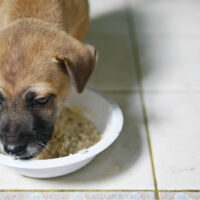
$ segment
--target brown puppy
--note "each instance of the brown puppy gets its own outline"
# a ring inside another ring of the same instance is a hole
[[[5,152],[21,159],[28,159],[34,157],[40,152],[50,139],[57,119],[63,106],[63,102],[69,94],[72,82],[76,87],[78,92],[82,92],[87,81],[94,68],[96,57],[94,48],[79,41],[83,38],[87,30],[88,24],[88,0],[0,0],[0,24],[1,28],[0,35],[0,140]]]

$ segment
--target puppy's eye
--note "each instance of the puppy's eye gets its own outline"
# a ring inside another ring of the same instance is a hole
[[[47,104],[50,100],[52,96],[53,95],[48,95],[50,96],[40,98],[36,98],[34,101],[34,104],[39,105],[43,105]]]

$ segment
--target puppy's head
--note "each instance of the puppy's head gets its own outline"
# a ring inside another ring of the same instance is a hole
[[[69,94],[72,83],[76,86],[78,92],[82,92],[87,81],[94,68],[96,57],[95,50],[92,46],[84,44],[80,42],[63,32],[53,28],[37,20],[29,19],[31,20],[20,20],[14,23],[0,33],[0,142],[5,152],[21,159],[28,159],[34,157],[42,150],[50,139],[54,129],[54,125],[61,111],[64,101]]]

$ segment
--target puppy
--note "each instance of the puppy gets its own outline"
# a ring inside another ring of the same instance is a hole
[[[87,30],[89,18],[88,15],[88,0],[0,0],[0,100],[0,142],[5,152],[20,159],[29,159],[37,155],[45,146],[50,139],[53,132],[55,123],[58,118],[64,102],[69,95],[73,83],[76,87],[78,92],[82,92],[88,79],[94,69],[96,58],[95,48],[81,42]]]

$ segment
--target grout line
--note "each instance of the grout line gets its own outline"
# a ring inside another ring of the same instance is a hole
[[[78,190],[68,189],[70,190],[64,189],[45,189],[47,190],[31,189],[24,190],[16,189],[8,190],[4,189],[6,190],[0,190],[0,192],[155,192],[155,190],[142,190],[144,189],[138,190],[96,190],[98,189],[91,190],[87,189],[89,190],[83,189]],[[187,193],[192,192],[200,193],[200,190],[186,189],[182,189],[184,190],[158,190],[158,192],[170,192],[168,193],[177,192],[183,192]]]
[[[190,189],[192,190],[188,189],[185,189],[181,190],[159,190],[159,192],[193,192],[200,193],[200,190],[194,190]]]
[[[143,89],[143,93],[149,94],[152,95],[200,95],[200,90],[195,90],[173,89],[162,89],[164,90],[156,89]],[[137,94],[141,92],[141,89],[139,88],[137,89],[98,89],[102,92],[108,94]]]
[[[166,33],[167,34],[163,33],[155,33],[151,31],[138,31],[138,34],[142,35],[142,37],[147,38],[154,38],[169,39],[167,40],[171,39],[174,40],[172,39],[177,39],[177,38],[181,39],[185,39],[196,40],[200,39],[200,38],[199,34],[180,34],[174,33],[172,34],[168,33],[170,34]]]
[[[0,192],[154,192],[154,190],[67,190],[65,189],[61,190],[63,189],[57,190],[53,190],[53,189],[51,190],[0,190]]]
[[[100,91],[104,92],[102,93],[111,94],[129,94],[140,93],[140,90],[138,89],[101,89]]]
[[[153,155],[151,141],[149,129],[148,122],[147,114],[145,105],[144,98],[142,90],[141,91],[141,96],[140,94],[142,105],[143,113],[144,121],[146,129],[148,143],[150,156],[151,160],[152,169],[154,181],[155,187],[155,191],[156,199],[159,200],[160,198],[159,196],[158,185],[156,176],[154,160]]]
[[[142,105],[143,115],[145,126],[148,143],[149,150],[152,168],[153,178],[154,179],[155,193],[156,200],[160,200],[158,188],[157,180],[156,176],[155,167],[152,150],[151,143],[150,133],[149,131],[147,114],[145,105],[143,92],[142,79],[142,73],[140,65],[139,54],[139,49],[137,45],[136,38],[136,34],[135,36],[134,29],[133,20],[131,20],[129,5],[128,1],[126,1],[126,7],[127,5],[126,12],[126,18],[129,32],[129,36],[131,43],[132,50],[135,61],[136,70],[138,81],[138,82],[140,89],[140,97]]]
[[[163,95],[198,95],[200,94],[200,90],[196,90],[192,89],[193,90],[181,89],[162,89],[164,90],[156,89],[143,89],[144,93],[149,94],[153,94],[154,96],[154,94],[158,95],[156,94]]]
[[[196,40],[200,39],[200,38],[199,34],[195,35],[195,34],[188,35],[190,34],[186,35],[176,34],[172,33],[174,34],[157,33],[145,31],[139,31],[138,34],[140,34],[142,37],[147,38],[156,38],[156,39],[158,38],[170,40],[170,39],[173,40],[178,38],[181,39],[185,39]]]

